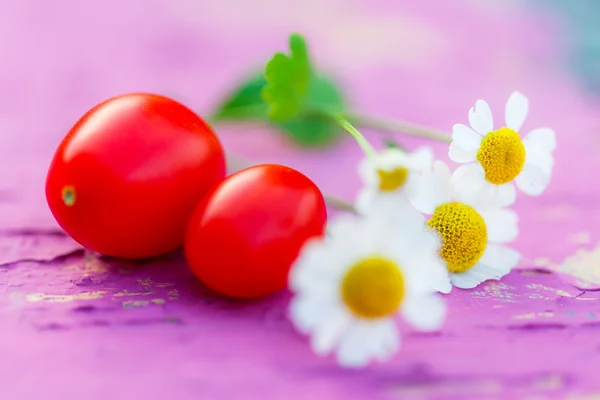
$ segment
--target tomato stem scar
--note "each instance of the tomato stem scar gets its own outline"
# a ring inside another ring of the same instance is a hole
[[[75,189],[72,185],[68,185],[63,187],[62,192],[62,199],[65,205],[66,205],[70,207],[74,205],[76,198],[76,194]]]

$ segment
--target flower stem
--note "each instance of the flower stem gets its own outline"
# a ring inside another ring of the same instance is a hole
[[[357,212],[353,205],[341,199],[328,195],[324,195],[325,203],[332,208],[340,210],[349,212],[355,214],[357,214]]]
[[[341,115],[332,115],[336,122],[349,133],[351,134],[366,155],[369,157],[376,156],[377,152],[360,131],[359,131],[346,119]]]
[[[355,129],[353,125],[365,128],[370,128],[375,130],[397,134],[405,134],[413,136],[418,136],[430,139],[447,142],[451,142],[451,135],[446,132],[441,131],[400,120],[389,118],[376,117],[352,112],[333,115],[326,111],[313,109],[306,112],[304,116],[308,118],[320,115],[334,118],[339,124],[339,118],[344,120]],[[261,104],[252,106],[239,106],[228,110],[225,118],[218,115],[214,115],[207,117],[207,121],[212,125],[220,122],[268,122],[267,116],[266,118],[264,105]]]
[[[441,141],[450,142],[452,141],[452,137],[448,133],[421,126],[407,122],[393,119],[388,119],[363,115],[352,113],[348,113],[343,116],[348,120],[359,126],[370,128],[381,131],[396,133],[402,133]]]

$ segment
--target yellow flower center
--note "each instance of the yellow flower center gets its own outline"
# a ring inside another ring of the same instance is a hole
[[[379,169],[377,172],[379,179],[379,189],[382,191],[394,191],[398,189],[403,186],[407,179],[408,175],[408,169],[401,167],[388,171]]]
[[[490,182],[498,185],[510,182],[516,178],[523,168],[525,162],[526,150],[520,137],[514,130],[504,127],[488,134],[483,138],[479,149],[477,153],[477,159],[484,169],[486,179]]]
[[[442,239],[442,247],[439,255],[444,259],[450,272],[457,273],[465,272],[474,266],[479,260],[485,251],[487,243],[487,230],[485,222],[479,213],[469,206],[458,202],[454,202],[441,205],[436,208],[432,216],[427,223],[429,227],[435,229],[440,235]]]
[[[397,264],[387,259],[379,257],[372,257],[363,260],[351,267],[343,278],[341,286],[341,297],[348,308],[356,315],[363,318],[374,319],[388,316],[396,312],[404,297],[405,291],[404,278]]]

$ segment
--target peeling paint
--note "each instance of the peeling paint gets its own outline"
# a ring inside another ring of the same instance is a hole
[[[539,317],[540,318],[550,318],[554,317],[554,313],[552,312],[531,312],[533,313],[520,314],[513,317],[515,319],[534,319]]]
[[[541,284],[528,284],[526,287],[530,289],[537,290],[551,291],[552,292],[560,296],[565,297],[573,297],[575,296],[565,291],[560,289],[556,289],[545,286]]]
[[[510,291],[515,287],[513,287],[500,282],[489,282],[484,284],[483,291],[479,290],[473,290],[469,293],[474,297],[487,298],[491,299],[498,300],[505,303],[516,303],[518,295]]]
[[[163,299],[161,298],[155,298],[157,299],[145,300],[136,300],[126,301],[122,303],[122,307],[126,309],[133,308],[141,307],[145,307],[151,304],[151,303],[157,305],[163,305],[167,302]]]
[[[173,283],[155,283],[155,285],[154,286],[158,288],[163,288],[175,286],[175,284]]]
[[[95,291],[93,292],[87,292],[78,294],[68,295],[55,295],[39,293],[33,293],[25,295],[25,300],[28,302],[68,302],[76,300],[90,300],[102,298],[106,291]]]
[[[126,289],[123,290],[123,291],[116,293],[111,296],[115,297],[119,297],[138,296],[145,296],[154,294],[155,293],[150,291],[146,292],[130,292]]]
[[[138,279],[137,281],[140,285],[144,287],[152,285],[153,281],[152,278],[148,278],[144,279]]]

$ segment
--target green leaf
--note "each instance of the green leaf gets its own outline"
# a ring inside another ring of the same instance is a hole
[[[324,110],[328,112],[344,112],[346,108],[346,101],[340,88],[333,80],[316,74],[311,70],[309,57],[302,37],[298,35],[291,35],[290,40],[291,57],[280,54],[274,56],[265,69],[265,74],[252,76],[243,82],[220,103],[213,114],[211,120],[213,122],[238,121],[262,121],[275,127],[296,144],[303,147],[324,147],[332,144],[339,138],[345,134],[338,124],[325,115],[313,110]]]
[[[312,73],[307,48],[303,38],[297,34],[292,34],[289,39],[290,55],[280,53],[276,53],[268,63],[265,68],[265,76],[267,83],[262,92],[263,99],[269,106],[268,114],[271,119],[276,120],[285,120],[293,117],[297,115],[302,111],[304,101],[308,94],[311,83],[311,77]]]
[[[268,118],[267,115],[268,106],[262,98],[261,92],[267,83],[263,73],[251,77],[243,82],[218,105],[212,115],[211,120],[215,122],[224,121],[234,121],[255,120],[264,121]]]
[[[292,139],[296,143],[305,147],[324,147],[333,143],[341,137],[346,135],[345,131],[333,120],[323,114],[313,113],[307,113],[298,115],[285,121],[277,122]],[[332,112],[343,112],[345,109],[345,100],[337,85],[329,78],[313,76],[311,80],[306,102],[313,107],[321,109],[326,109]]]
[[[301,114],[284,121],[271,121],[268,116],[268,106],[261,97],[261,92],[267,83],[262,74],[250,78],[241,84],[236,90],[231,93],[217,106],[210,119],[213,122],[227,122],[260,121],[274,126],[296,144],[303,147],[324,147],[332,144],[345,133],[338,125],[329,118],[314,114]],[[345,108],[345,100],[338,86],[331,80],[327,78],[314,76],[311,81],[307,98],[307,102],[336,112],[343,112]]]

